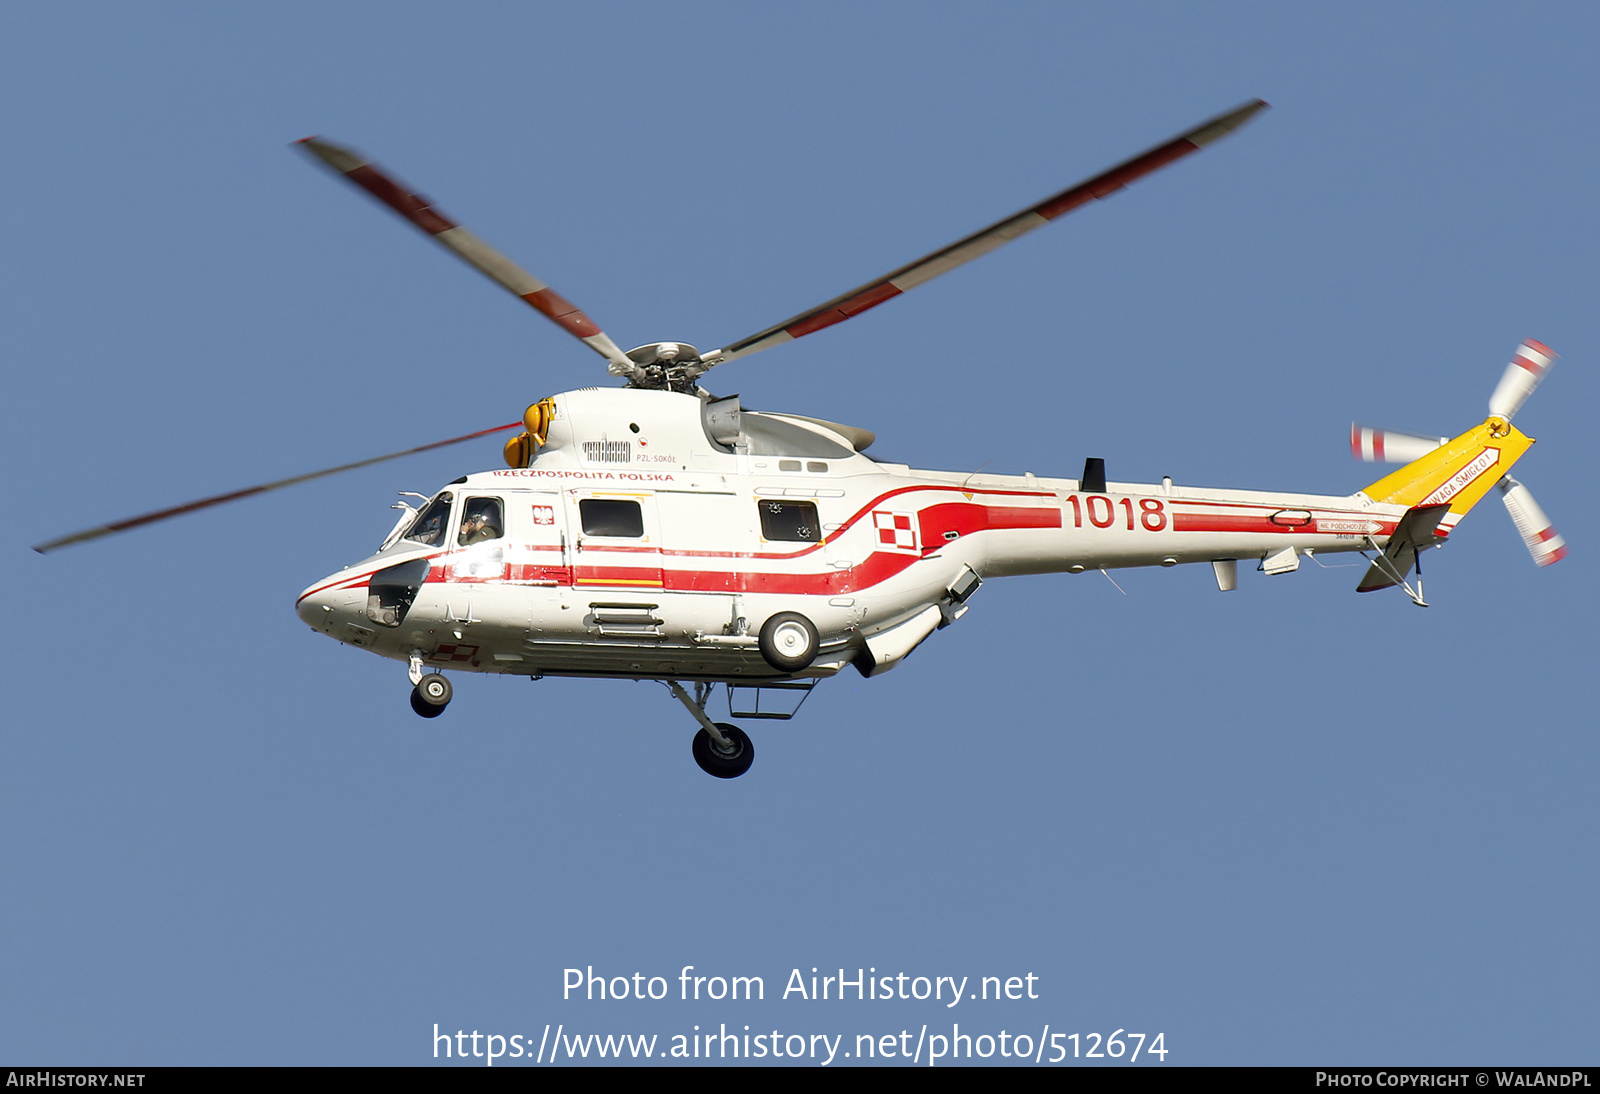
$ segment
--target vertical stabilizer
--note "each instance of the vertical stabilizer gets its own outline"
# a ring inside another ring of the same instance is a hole
[[[1492,418],[1372,484],[1363,491],[1372,501],[1414,507],[1448,503],[1450,513],[1459,519],[1488,493],[1535,441],[1501,418]]]

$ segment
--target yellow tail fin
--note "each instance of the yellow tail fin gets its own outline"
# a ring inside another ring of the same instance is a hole
[[[1448,502],[1452,513],[1459,517],[1471,509],[1535,442],[1502,418],[1494,417],[1369,486],[1363,492],[1374,501],[1410,507]]]

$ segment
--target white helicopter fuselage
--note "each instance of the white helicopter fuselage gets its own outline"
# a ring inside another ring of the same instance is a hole
[[[449,671],[751,682],[830,676],[852,662],[867,676],[891,669],[934,630],[959,618],[979,581],[993,577],[1202,562],[1218,563],[1218,584],[1231,588],[1233,560],[1260,560],[1270,573],[1294,569],[1304,554],[1359,550],[1393,532],[1407,507],[1373,502],[1364,495],[1324,496],[921,470],[872,460],[854,448],[871,442],[862,431],[793,416],[740,411],[736,403],[661,390],[586,389],[556,396],[545,442],[527,466],[465,475],[416,512],[408,508],[380,552],[307,588],[297,612],[314,630],[381,655]],[[758,649],[762,624],[780,613],[799,613],[814,626],[818,642],[808,665],[785,672]]]
[[[1422,607],[1421,553],[1439,544],[1489,491],[1497,488],[1535,563],[1545,567],[1566,555],[1565,542],[1510,469],[1534,442],[1510,423],[1556,357],[1533,338],[1520,344],[1489,402],[1489,418],[1451,439],[1351,426],[1351,452],[1363,460],[1403,465],[1359,492],[1335,496],[1107,482],[1102,459],[1087,460],[1079,479],[917,470],[868,458],[869,431],[798,416],[744,411],[735,397],[712,398],[699,385],[708,370],[845,322],[1179,160],[1236,130],[1267,105],[1253,100],[863,285],[704,354],[686,342],[653,342],[625,351],[583,310],[355,150],[314,136],[298,143],[305,151],[605,359],[627,388],[571,391],[531,405],[505,451],[506,469],[464,476],[403,514],[376,554],[309,587],[296,602],[299,616],[317,632],[407,664],[414,713],[438,718],[454,695],[445,671],[661,680],[700,726],[691,745],[697,765],[717,779],[739,778],[753,764],[753,741],[733,723],[713,722],[706,707],[715,683],[726,682],[729,717],[790,718],[816,681],[852,664],[867,677],[892,669],[934,631],[960,618],[983,579],[1005,576],[1211,562],[1220,589],[1234,588],[1241,559],[1272,575],[1296,570],[1304,557],[1329,552],[1371,553],[1358,593],[1399,586]],[[265,483],[56,537],[35,547],[42,553],[323,477],[513,429],[514,423]]]

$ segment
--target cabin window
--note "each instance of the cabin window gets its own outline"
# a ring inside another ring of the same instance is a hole
[[[451,492],[442,492],[418,514],[404,538],[428,546],[440,546],[444,541],[452,499]]]
[[[821,538],[819,521],[815,503],[807,501],[780,501],[763,499],[758,502],[763,537],[770,541],[799,542],[819,542]]]
[[[502,505],[498,498],[467,498],[463,508],[457,544],[463,546],[501,538],[504,528]]]
[[[801,470],[802,465],[800,460],[786,459],[779,460],[779,470],[782,472],[797,472]]]
[[[819,461],[808,461],[806,465],[807,471],[813,473],[826,473],[828,470],[828,463]]]
[[[633,500],[599,499],[581,499],[579,504],[581,521],[584,535],[639,538],[644,535],[642,512],[639,502]]]

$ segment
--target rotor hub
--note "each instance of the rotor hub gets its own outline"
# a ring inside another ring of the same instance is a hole
[[[639,369],[630,379],[629,386],[648,389],[676,391],[693,394],[696,390],[696,381],[708,368],[696,347],[685,342],[659,342],[640,346],[628,351],[626,355]]]

